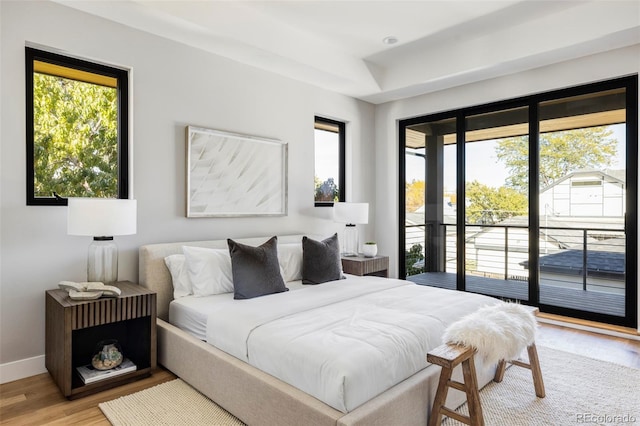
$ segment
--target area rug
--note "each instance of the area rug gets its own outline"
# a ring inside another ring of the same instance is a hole
[[[201,426],[205,425],[220,426],[241,426],[245,424],[178,378],[142,391],[107,402],[98,405],[113,426],[178,426]]]
[[[578,424],[601,425],[640,423],[640,370],[538,346],[538,350],[546,392],[546,398],[536,398],[530,370],[514,366],[508,369],[501,383],[491,383],[481,390],[480,397],[486,426],[574,425]],[[190,426],[212,425],[223,426],[244,425],[239,420],[179,379],[178,379],[98,405],[113,426],[179,425]],[[456,426],[462,423],[446,418],[442,424],[448,426]],[[466,404],[457,409],[458,413],[468,414]]]
[[[544,347],[537,346],[546,394],[545,398],[536,398],[530,370],[515,366],[508,369],[501,383],[491,382],[480,391],[480,398],[486,426],[573,425],[578,424],[603,425],[640,423],[640,370]],[[448,426],[463,424],[447,417],[442,424]],[[459,413],[469,415],[466,403],[455,411]]]

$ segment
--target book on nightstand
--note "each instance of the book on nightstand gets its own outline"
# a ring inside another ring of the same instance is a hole
[[[137,370],[137,366],[133,362],[126,358],[125,358],[122,363],[118,366],[108,370],[99,370],[95,368],[90,364],[78,367],[76,369],[84,384],[88,384],[125,374]]]

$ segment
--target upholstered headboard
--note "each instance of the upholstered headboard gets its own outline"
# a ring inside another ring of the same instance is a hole
[[[139,284],[157,293],[157,316],[164,320],[168,320],[169,304],[173,299],[173,288],[171,275],[164,261],[164,257],[174,254],[182,254],[182,246],[191,246],[213,248],[226,248],[228,247],[226,238],[221,240],[199,241],[165,243],[153,244],[141,246],[139,250]],[[238,239],[233,239],[244,244],[257,246],[269,239],[273,235],[265,237],[258,237]],[[302,234],[278,236],[278,243],[288,243],[301,242]],[[318,236],[306,234],[313,238],[319,238]]]

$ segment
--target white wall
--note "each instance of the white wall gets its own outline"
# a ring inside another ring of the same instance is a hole
[[[390,274],[397,277],[398,269],[397,261],[398,251],[398,181],[398,120],[497,101],[633,74],[640,73],[640,45],[632,46],[511,75],[403,100],[391,102],[377,106],[375,118],[376,152],[376,199],[381,200],[389,199],[397,202],[376,203],[375,235],[382,252],[390,254]],[[447,58],[437,58],[437,61],[445,61]]]
[[[326,234],[342,228],[330,220],[330,208],[313,208],[313,122],[316,114],[347,121],[347,200],[375,202],[373,184],[373,105],[285,78],[49,2],[23,2],[1,1],[0,5],[1,47],[1,134],[0,345],[0,383],[44,370],[44,291],[55,287],[60,280],[86,280],[86,253],[91,237],[66,236],[66,207],[26,206],[24,46],[26,42],[37,43],[84,57],[131,68],[132,119],[132,196],[138,200],[138,233],[133,236],[115,237],[120,249],[119,279],[137,280],[137,250],[140,245],[157,242],[213,239],[304,232]],[[193,125],[283,140],[289,143],[289,215],[281,218],[223,218],[185,219],[185,125]],[[373,226],[360,230],[363,238],[371,239]],[[376,219],[372,211],[370,223]]]

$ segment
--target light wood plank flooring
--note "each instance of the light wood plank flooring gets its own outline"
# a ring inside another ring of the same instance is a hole
[[[154,371],[151,377],[147,378],[69,402],[61,393],[53,381],[47,373],[0,385],[0,424],[5,425],[35,426],[46,425],[111,425],[99,408],[98,404],[157,385],[175,378],[173,374],[166,370],[159,368]]]
[[[5,384],[0,385],[0,425],[110,425],[98,407],[99,402],[108,401],[176,378],[173,374],[159,367],[151,377],[74,401],[66,401],[47,373]],[[541,324],[537,341],[538,345],[546,346],[640,369],[640,341],[603,335],[549,324]]]

